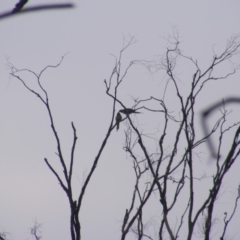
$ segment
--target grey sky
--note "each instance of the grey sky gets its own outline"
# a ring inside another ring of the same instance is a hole
[[[55,151],[55,142],[51,133],[47,114],[40,101],[24,89],[22,85],[13,78],[9,78],[9,71],[6,66],[7,59],[18,68],[27,68],[37,72],[47,65],[57,63],[64,54],[69,52],[59,68],[47,71],[43,76],[43,83],[49,93],[56,124],[64,146],[65,156],[69,156],[72,137],[70,122],[74,121],[78,135],[74,181],[77,196],[78,190],[82,185],[84,172],[89,171],[92,162],[105,135],[110,119],[112,101],[106,96],[103,80],[109,77],[114,66],[114,59],[110,54],[118,55],[122,46],[123,36],[131,35],[136,37],[137,43],[128,49],[123,57],[123,67],[136,58],[150,60],[165,53],[166,45],[165,37],[172,33],[173,26],[177,26],[180,34],[180,47],[185,54],[199,60],[200,66],[205,66],[211,61],[213,45],[216,52],[221,51],[232,34],[240,32],[239,1],[208,0],[196,1],[119,0],[75,1],[76,8],[72,10],[37,12],[14,17],[0,21],[0,98],[1,122],[0,126],[1,160],[0,189],[1,193],[0,216],[0,231],[10,232],[11,239],[27,239],[29,229],[35,216],[43,224],[43,240],[62,240],[69,239],[69,214],[67,198],[42,158],[46,157],[58,167]],[[96,172],[91,181],[85,197],[83,210],[81,214],[83,240],[119,239],[120,227],[125,210],[129,204],[133,183],[131,162],[122,150],[124,139],[124,125],[120,125],[120,132],[113,133],[101,158]],[[166,80],[162,71],[151,77],[146,70],[140,67],[133,67],[121,89],[120,96],[124,104],[131,106],[133,102],[130,96],[143,98],[155,94],[162,96]],[[239,72],[225,82],[219,82],[217,89],[209,88],[202,98],[201,110],[205,105],[230,95],[239,95]],[[239,209],[231,228],[233,235],[240,236],[239,225]],[[12,10],[17,0],[9,0],[1,2],[1,11]],[[185,77],[193,74],[191,69],[179,71],[179,77],[185,86]],[[31,0],[27,6],[49,2],[50,1]],[[231,193],[237,187],[226,184],[226,191]],[[237,171],[229,176],[239,182],[239,175]],[[154,216],[156,209],[149,208],[149,217]],[[30,74],[23,74],[29,82],[34,81]],[[65,1],[52,0],[51,3],[64,3]],[[140,124],[148,124],[140,119]],[[225,207],[224,199],[220,205]]]

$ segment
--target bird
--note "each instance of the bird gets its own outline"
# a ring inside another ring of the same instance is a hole
[[[120,112],[126,114],[124,115],[129,115],[133,113],[135,114],[139,114],[141,112],[138,112],[135,110],[131,108],[126,108],[119,111]]]
[[[119,129],[120,123],[122,119],[122,117],[120,113],[121,112],[118,112],[115,119],[116,120],[117,128],[117,132]]]

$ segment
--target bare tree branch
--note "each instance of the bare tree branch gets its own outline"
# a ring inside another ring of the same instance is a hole
[[[23,9],[16,8],[18,9],[9,12],[1,13],[0,16],[0,20],[4,19],[8,17],[16,16],[20,14],[29,13],[39,11],[52,10],[56,10],[65,9],[74,8],[74,4],[67,3],[65,4],[55,4],[41,5],[32,7],[28,7]]]

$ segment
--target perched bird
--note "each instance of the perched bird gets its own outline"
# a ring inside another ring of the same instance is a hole
[[[136,114],[137,113],[141,113],[139,112],[138,112],[135,110],[131,108],[125,108],[127,109],[123,109],[118,112],[121,112],[125,114],[125,115],[129,115],[133,113]]]
[[[118,112],[115,119],[116,120],[117,128],[117,132],[119,129],[120,123],[122,119],[122,117],[120,113],[121,112]]]

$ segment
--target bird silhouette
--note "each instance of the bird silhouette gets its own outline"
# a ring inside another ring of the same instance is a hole
[[[139,114],[141,112],[138,112],[135,110],[131,108],[126,108],[119,111],[120,112],[126,114],[124,115],[129,115],[133,113],[135,114]]]
[[[117,132],[119,129],[120,123],[122,119],[122,117],[120,113],[121,112],[118,112],[115,119],[116,120],[117,128]]]

